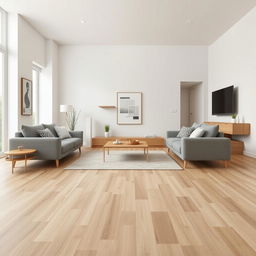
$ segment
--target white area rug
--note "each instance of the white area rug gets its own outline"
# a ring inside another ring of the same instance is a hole
[[[94,151],[90,151],[82,154],[80,158],[70,165],[64,169],[71,170],[75,169],[79,170],[83,169],[90,170],[100,169],[107,170],[116,170],[114,169],[124,170],[135,169],[150,170],[154,169],[161,170],[179,170],[183,169],[164,151],[156,150],[149,151],[149,157],[148,162],[145,158],[143,151],[132,150],[130,151],[120,150],[116,150],[110,151],[109,156],[106,151],[106,162],[103,161],[103,152],[100,150],[96,150]]]

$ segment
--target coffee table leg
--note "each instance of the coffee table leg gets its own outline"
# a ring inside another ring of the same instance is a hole
[[[103,160],[105,163],[105,148],[103,148]]]
[[[148,147],[147,149],[147,162],[148,160],[148,153],[149,155]]]
[[[14,170],[15,164],[14,157],[12,155],[12,175]]]
[[[108,149],[108,156],[109,154],[109,147]]]
[[[27,169],[27,156],[25,154],[25,172]]]

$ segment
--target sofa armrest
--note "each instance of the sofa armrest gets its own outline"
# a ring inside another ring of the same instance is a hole
[[[231,156],[231,143],[229,138],[221,137],[203,137],[199,138],[182,138],[181,141],[181,154],[183,159],[186,160],[196,160],[200,161],[204,160],[208,161],[211,160],[230,160]]]
[[[9,146],[10,150],[15,149],[19,146],[24,146],[22,147],[27,148],[35,149],[38,151],[34,154],[38,159],[42,159],[53,160],[60,159],[61,155],[61,139],[59,138],[54,138],[28,137],[20,137],[16,138],[11,138],[9,141]]]
[[[176,136],[178,135],[179,131],[167,131],[167,138],[177,137]]]
[[[71,137],[76,138],[81,138],[83,141],[83,131],[69,131],[69,132],[71,136]]]

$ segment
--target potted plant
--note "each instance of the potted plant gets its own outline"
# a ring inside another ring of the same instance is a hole
[[[80,111],[78,113],[73,107],[72,111],[66,113],[66,122],[70,131],[74,131],[78,120],[79,119]]]
[[[237,114],[235,113],[233,113],[231,117],[232,119],[232,123],[235,123],[236,121]]]
[[[105,128],[105,136],[106,138],[109,137],[109,133],[110,127],[109,125],[105,125],[104,130]]]

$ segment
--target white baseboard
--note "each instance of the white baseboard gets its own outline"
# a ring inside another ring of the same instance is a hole
[[[247,151],[243,151],[243,154],[250,157],[255,158],[256,158],[256,154],[254,153],[249,152]]]

